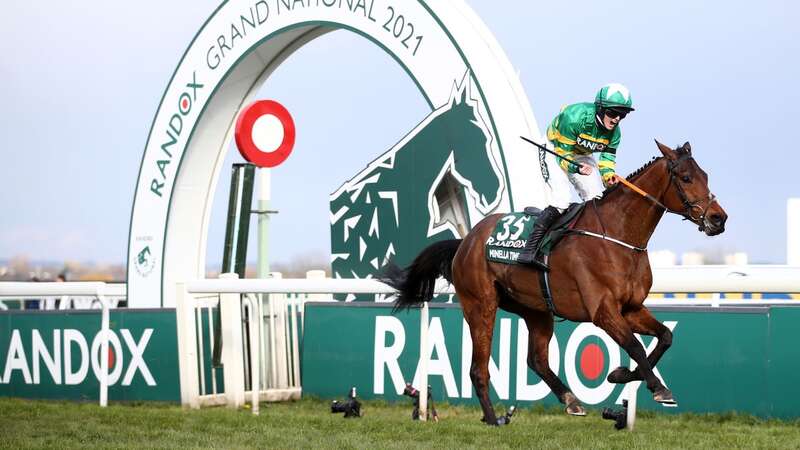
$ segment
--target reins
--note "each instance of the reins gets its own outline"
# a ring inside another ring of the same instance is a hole
[[[665,205],[653,196],[632,183],[623,177],[615,175],[616,180],[624,185],[652,202],[662,208],[666,211],[675,213],[680,214],[679,212],[672,210]]]
[[[700,216],[696,218],[691,213],[696,209],[700,209],[699,205],[702,200],[691,202],[679,182],[675,184],[677,190],[681,201],[684,207],[684,211],[680,211],[669,208],[654,196],[634,184],[623,177],[614,174],[614,177],[617,181],[661,208],[666,212],[682,216],[684,220],[689,220],[699,225],[701,232],[705,227],[705,217],[710,205],[717,201],[715,195],[709,191],[708,202],[705,207],[701,209]],[[602,229],[602,234],[579,229],[573,230],[574,233],[589,236],[600,238],[617,244],[632,250],[642,252],[646,251],[646,247],[638,247],[606,235],[605,228],[596,205],[596,199],[591,200]],[[667,160],[670,177],[669,185],[674,182],[676,176],[674,170],[681,161],[686,158],[691,158],[688,153],[683,155],[676,161]]]

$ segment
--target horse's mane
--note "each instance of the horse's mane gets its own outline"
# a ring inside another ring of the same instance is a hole
[[[654,157],[649,161],[644,164],[644,165],[637,169],[633,172],[629,174],[626,178],[630,180],[630,179],[635,177],[641,174],[642,173],[660,159],[662,157]]]
[[[658,161],[665,157],[661,156],[656,156],[642,166],[631,173],[625,178],[629,181],[634,181],[633,178],[637,177]],[[675,150],[679,160],[686,155],[691,156],[690,151],[685,149],[683,146],[677,146]],[[614,191],[615,189],[621,185],[619,183],[615,185],[608,188],[604,190],[603,197],[604,197],[609,193]]]
[[[663,157],[654,157],[649,161],[645,163],[645,164],[628,175],[626,178],[630,181],[634,178],[640,175],[659,160]],[[607,194],[617,189],[621,184],[620,183],[606,188],[603,194],[603,198],[605,198]]]

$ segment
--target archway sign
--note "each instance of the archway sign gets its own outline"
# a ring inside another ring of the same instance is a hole
[[[486,150],[501,184],[495,193],[486,194],[470,188],[468,206],[471,223],[493,211],[505,211],[527,205],[544,206],[550,195],[539,169],[538,155],[517,137],[523,134],[543,143],[528,101],[512,67],[495,39],[479,18],[463,1],[399,0],[229,0],[218,7],[196,35],[183,56],[163,96],[147,140],[135,192],[129,237],[127,278],[128,300],[130,307],[174,306],[175,282],[205,277],[207,232],[215,188],[235,125],[238,111],[249,102],[268,77],[292,53],[310,41],[332,30],[346,30],[364,37],[385,50],[411,77],[434,112],[453,100],[453,92],[462,92],[460,100],[469,102],[485,126]]]

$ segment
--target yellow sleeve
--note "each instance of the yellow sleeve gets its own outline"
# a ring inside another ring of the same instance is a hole
[[[563,170],[570,173],[578,173],[579,167],[575,164],[574,164],[563,158],[574,159],[574,152],[572,149],[576,142],[575,140],[561,134],[550,126],[547,132],[547,137],[554,145],[554,150],[560,157],[556,159]]]
[[[605,151],[600,153],[598,164],[598,168],[603,181],[606,186],[611,178],[615,174],[616,156],[616,149],[610,149],[610,148]]]

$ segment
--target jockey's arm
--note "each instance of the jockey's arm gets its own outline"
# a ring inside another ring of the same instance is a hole
[[[562,169],[569,173],[579,173],[580,166],[567,160],[574,160],[574,152],[573,147],[576,143],[578,133],[573,124],[567,123],[567,120],[561,120],[559,116],[548,128],[547,133],[547,137],[554,145],[554,150],[559,156],[557,160]]]
[[[616,158],[616,148],[607,148],[606,150],[600,153],[598,163],[598,168],[604,184],[607,187],[615,174]]]
[[[565,148],[558,144],[554,146],[556,153],[561,157],[557,158],[559,163],[562,169],[570,173],[579,173],[580,166],[573,163],[569,162],[569,160],[574,160],[574,153],[570,147]]]

